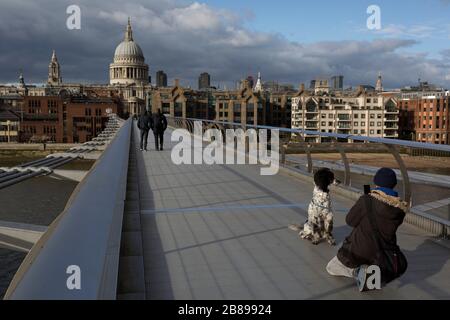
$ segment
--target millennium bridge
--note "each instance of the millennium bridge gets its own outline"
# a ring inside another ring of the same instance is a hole
[[[202,138],[195,136],[195,122],[202,121],[202,133],[209,128],[221,130],[240,128],[241,124],[169,117],[169,129],[165,132],[166,151],[139,152],[139,133],[135,122],[111,116],[105,131],[92,141],[65,152],[13,168],[0,168],[0,189],[40,175],[52,175],[80,181],[63,211],[49,227],[0,222],[0,247],[28,253],[7,289],[5,299],[155,299],[234,299],[450,299],[450,216],[450,198],[415,204],[414,186],[419,183],[450,187],[449,176],[410,171],[399,152],[403,148],[449,153],[450,146],[280,128],[280,170],[275,176],[260,175],[261,165],[173,164],[171,150],[177,142],[171,142],[171,133],[178,128],[184,128],[203,144]],[[324,268],[352,229],[345,225],[345,215],[362,193],[356,182],[357,176],[374,174],[370,168],[351,164],[346,154],[351,146],[370,146],[375,144],[385,149],[397,163],[401,194],[410,205],[405,222],[398,231],[398,241],[410,264],[405,275],[382,290],[360,294],[351,280],[330,277]],[[286,226],[305,221],[312,192],[312,174],[316,166],[327,166],[342,172],[342,184],[332,188],[332,198],[335,215],[335,236],[339,246],[333,247],[323,244],[316,246],[301,240]],[[308,143],[299,143],[304,154],[301,159],[290,154],[289,138],[293,133],[301,137],[320,136],[330,138],[330,147],[341,155],[341,161],[332,163],[314,158],[314,147]],[[76,158],[96,159],[94,166],[87,172],[69,172],[58,168]],[[78,286],[70,287],[73,265],[78,269]],[[276,128],[246,126],[257,130]],[[153,148],[154,142],[151,134],[148,145]],[[202,148],[196,148],[192,153],[203,153]]]

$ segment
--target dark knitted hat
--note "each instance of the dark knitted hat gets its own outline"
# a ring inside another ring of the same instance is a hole
[[[389,188],[393,189],[397,184],[397,179],[396,174],[392,169],[388,168],[381,168],[376,174],[374,178],[374,182],[377,186],[382,187]]]

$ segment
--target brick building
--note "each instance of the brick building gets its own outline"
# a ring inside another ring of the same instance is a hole
[[[57,96],[50,96],[38,97],[24,96],[23,111],[21,129],[21,141],[24,142],[40,140],[46,140],[59,143],[82,143],[90,140],[98,135],[103,129],[108,119],[108,112],[118,113],[118,109],[119,103],[113,99],[107,98],[96,98],[81,96],[71,96],[67,97]]]
[[[450,144],[450,96],[443,92],[439,93],[418,93],[414,95],[403,96],[399,101],[399,105],[401,116],[399,123],[400,131],[405,138],[421,142],[425,142],[437,144]]]

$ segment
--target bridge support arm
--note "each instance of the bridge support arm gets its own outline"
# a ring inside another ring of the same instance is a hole
[[[402,175],[403,185],[403,200],[407,202],[410,207],[411,207],[412,203],[411,202],[412,198],[411,187],[409,176],[406,165],[405,164],[398,150],[395,146],[391,145],[385,144],[386,147],[391,153],[394,157],[398,164]]]

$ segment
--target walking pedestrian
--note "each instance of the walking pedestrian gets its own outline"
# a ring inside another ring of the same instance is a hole
[[[149,131],[152,127],[151,117],[148,111],[146,109],[140,116],[137,123],[138,127],[140,130],[140,151],[147,151],[148,137]]]
[[[158,109],[157,113],[154,113],[152,119],[152,127],[154,135],[155,141],[155,147],[157,151],[163,151],[164,147],[164,134],[166,130],[168,125],[166,117],[162,113],[160,109]]]

